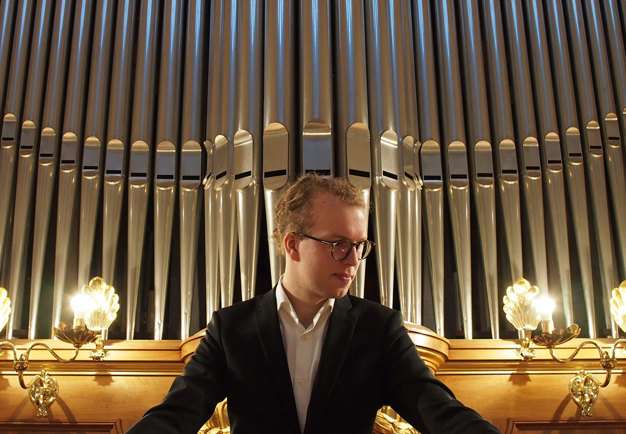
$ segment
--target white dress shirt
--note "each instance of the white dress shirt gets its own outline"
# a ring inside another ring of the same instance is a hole
[[[301,431],[304,431],[308,407],[313,385],[317,371],[324,339],[327,331],[328,321],[334,305],[335,299],[328,299],[315,315],[311,324],[305,330],[283,288],[281,279],[276,288],[277,309],[284,346],[288,364]]]

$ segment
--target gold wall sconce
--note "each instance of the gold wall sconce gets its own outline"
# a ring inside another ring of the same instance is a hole
[[[598,350],[600,365],[606,371],[605,380],[601,382],[588,372],[581,370],[570,380],[569,391],[571,399],[580,407],[583,416],[592,416],[591,408],[598,397],[600,388],[608,386],[611,378],[611,373],[616,365],[616,351],[620,344],[624,347],[626,339],[617,339],[607,351],[600,344],[592,340],[586,340],[580,343],[570,356],[566,358],[560,358],[554,353],[555,347],[577,337],[581,331],[579,325],[573,324],[564,329],[555,329],[551,316],[554,302],[542,295],[540,289],[522,278],[506,289],[506,294],[503,299],[504,304],[503,308],[507,319],[517,329],[521,343],[518,353],[523,360],[533,360],[534,352],[530,346],[531,342],[537,346],[547,348],[553,360],[559,363],[567,363],[573,360],[585,345],[593,346]],[[622,330],[626,332],[626,281],[622,281],[618,288],[612,289],[611,310],[612,317]],[[542,332],[533,336],[532,332],[538,327],[540,322],[542,327]]]
[[[108,354],[104,347],[104,341],[108,328],[115,319],[120,306],[118,302],[119,298],[115,293],[115,289],[98,276],[90,280],[89,284],[82,287],[79,294],[71,301],[75,314],[73,326],[62,322],[52,329],[54,336],[63,341],[69,343],[75,348],[71,357],[67,359],[60,356],[44,342],[32,342],[21,354],[11,341],[0,341],[0,351],[3,347],[10,349],[13,353],[13,368],[18,374],[18,380],[21,387],[27,390],[31,401],[36,408],[38,417],[47,417],[48,409],[54,402],[58,395],[59,388],[57,380],[43,368],[28,384],[24,379],[24,375],[29,366],[29,358],[31,350],[37,347],[44,347],[58,362],[69,363],[76,359],[82,346],[95,341],[96,349],[89,354],[93,360],[100,361]],[[11,310],[10,301],[4,288],[0,288],[0,333],[7,323]]]

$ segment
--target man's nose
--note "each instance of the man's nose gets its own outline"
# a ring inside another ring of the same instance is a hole
[[[357,249],[355,246],[351,246],[350,251],[348,255],[343,261],[344,264],[356,266],[360,261],[360,260],[357,253]]]

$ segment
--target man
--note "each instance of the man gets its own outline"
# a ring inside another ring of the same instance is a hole
[[[450,390],[435,378],[420,358],[404,326],[400,313],[375,303],[347,295],[349,287],[363,258],[370,252],[373,243],[367,240],[368,207],[357,190],[344,180],[305,174],[281,196],[276,206],[276,230],[273,237],[286,259],[285,272],[279,284],[270,292],[214,313],[205,336],[185,368],[182,376],[176,379],[163,402],[152,409],[130,431],[134,433],[195,433],[210,416],[218,402],[227,397],[232,434],[286,433],[323,434],[371,433],[377,410],[384,405],[389,405],[422,433],[496,433],[500,432],[476,413],[455,400]]]

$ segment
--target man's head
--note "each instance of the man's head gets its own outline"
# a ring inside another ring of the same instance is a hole
[[[283,242],[285,235],[291,232],[307,232],[312,222],[312,204],[314,196],[320,193],[328,193],[334,196],[346,205],[354,206],[362,208],[367,212],[369,208],[363,197],[362,192],[353,186],[345,178],[334,178],[322,177],[313,173],[309,173],[302,176],[279,197],[275,209],[275,227],[272,236],[276,249],[283,254],[285,253]]]
[[[349,184],[346,180],[337,178],[323,178],[316,175],[304,175],[282,195],[276,205],[276,229],[274,236],[286,258],[285,274],[282,281],[285,288],[290,294],[310,304],[317,304],[328,298],[339,298],[346,294],[360,264],[360,256],[365,250],[367,235],[368,208],[360,191]],[[360,249],[348,247],[346,256],[339,254],[333,245],[342,240],[358,244]]]

